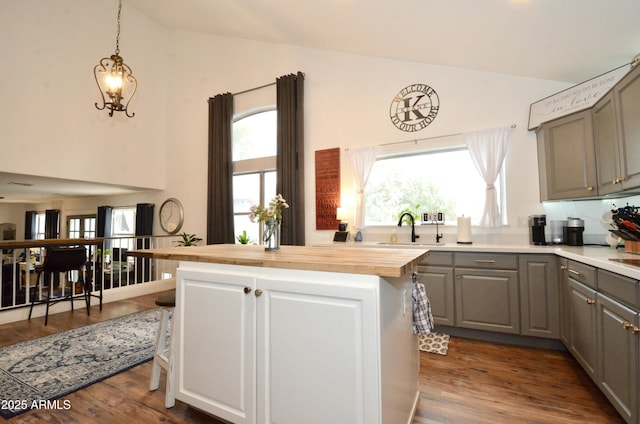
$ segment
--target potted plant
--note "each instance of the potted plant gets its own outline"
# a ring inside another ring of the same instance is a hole
[[[198,243],[203,240],[195,235],[197,234],[189,234],[185,232],[183,232],[178,235],[183,239],[181,239],[176,242],[178,246],[194,246],[198,244]]]
[[[255,243],[252,239],[248,237],[246,230],[243,230],[242,234],[238,235],[236,238],[239,244],[247,245],[250,244],[255,244]]]

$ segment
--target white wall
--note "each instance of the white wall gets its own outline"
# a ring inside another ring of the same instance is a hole
[[[138,91],[130,107],[137,114],[132,120],[121,115],[109,118],[106,111],[99,112],[94,105],[101,98],[92,71],[102,57],[110,56],[115,51],[117,2],[93,0],[3,0],[0,4],[0,46],[3,56],[0,72],[0,91],[4,99],[0,104],[1,171],[50,176],[139,187],[160,188],[165,187],[165,148],[166,131],[167,32],[134,9],[123,5],[120,53],[139,81]]]
[[[171,115],[169,129],[168,148],[180,162],[194,165],[185,171],[175,166],[168,166],[169,180],[177,187],[166,194],[182,197],[187,214],[196,214],[195,222],[205,223],[205,185],[192,183],[206,180],[206,99],[222,92],[237,92],[271,82],[280,75],[301,71],[305,73],[305,127],[307,215],[307,243],[329,241],[333,231],[315,231],[315,210],[314,151],[327,148],[363,146],[463,132],[483,128],[516,124],[507,160],[507,188],[509,221],[515,224],[518,218],[543,211],[539,201],[535,135],[526,130],[530,103],[566,87],[570,84],[422,64],[211,36],[186,32],[172,32],[170,36],[170,64],[178,64],[185,77],[180,85],[171,85],[169,97],[176,106]],[[441,107],[437,118],[428,128],[416,133],[405,133],[395,128],[389,118],[389,107],[392,99],[399,90],[412,83],[425,83],[434,88],[439,96]],[[353,192],[352,174],[344,154],[342,160],[342,193]],[[492,232],[526,234],[527,228],[503,228]],[[180,190],[180,181],[190,181],[188,190]],[[245,99],[242,94],[236,103],[236,113],[241,112],[237,105]],[[190,149],[182,149],[185,140],[189,140]],[[263,90],[275,92],[275,86]]]
[[[92,0],[4,0],[0,6],[0,42],[6,58],[0,70],[0,90],[9,101],[0,103],[0,137],[3,153],[0,157],[0,171],[37,174],[146,187],[163,190],[105,199],[76,199],[57,202],[65,214],[92,212],[101,204],[117,206],[149,201],[158,207],[166,197],[178,197],[185,206],[185,231],[206,235],[207,145],[207,99],[222,92],[238,92],[272,82],[279,76],[300,71],[305,73],[305,118],[307,243],[330,241],[333,231],[315,231],[314,152],[323,148],[364,146],[464,132],[477,129],[516,124],[506,161],[509,228],[480,231],[488,240],[496,236],[514,236],[523,242],[527,237],[526,216],[546,212],[539,200],[535,134],[526,131],[530,104],[572,84],[380,58],[353,55],[164,29],[124,4],[120,52],[139,79],[140,91],[134,104],[135,118],[110,117],[94,108],[98,93],[91,73],[99,58],[113,52],[115,40],[115,3]],[[390,102],[399,90],[412,83],[426,83],[437,91],[441,107],[437,118],[427,129],[407,134],[395,128],[388,117]],[[236,112],[275,102],[275,85],[236,98]],[[344,154],[342,158],[342,193],[353,192],[352,174]],[[561,216],[574,211],[571,201],[553,205],[553,213]],[[592,216],[600,213],[601,202],[581,202]],[[72,158],[68,152],[81,149],[86,153]],[[10,214],[22,217],[24,209]],[[446,228],[445,233],[454,234],[456,229]],[[156,222],[155,233],[162,233]]]

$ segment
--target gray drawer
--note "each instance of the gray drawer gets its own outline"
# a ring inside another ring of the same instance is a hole
[[[597,283],[596,268],[582,263],[569,260],[567,264],[567,269],[569,277],[584,284],[585,285],[593,289],[597,289]]]
[[[640,309],[640,300],[639,285],[638,281],[624,276],[600,269],[598,269],[597,274],[598,290],[603,293],[608,295],[626,305],[633,308]]]
[[[434,251],[430,251],[428,255],[419,265],[436,265],[453,266],[453,253],[451,252]]]
[[[518,261],[518,256],[515,254],[489,253],[455,253],[454,256],[455,267],[481,268],[508,269],[517,269]]]

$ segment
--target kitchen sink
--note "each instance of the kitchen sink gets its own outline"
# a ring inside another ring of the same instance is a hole
[[[632,259],[624,258],[626,259],[609,258],[609,260],[626,264],[640,267],[640,259]]]
[[[416,247],[418,248],[432,246],[443,246],[446,244],[443,242],[424,242],[426,243],[420,242],[378,242],[377,245],[384,246],[389,246],[412,247]]]

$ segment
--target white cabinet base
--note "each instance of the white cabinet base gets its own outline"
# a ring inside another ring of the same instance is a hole
[[[384,279],[376,276],[185,262],[181,262],[177,274],[176,324],[174,337],[176,353],[175,379],[178,383],[176,398],[204,411],[234,423],[337,423],[354,424],[411,423],[418,401],[419,350],[416,336],[412,334],[411,275],[395,279]]]

